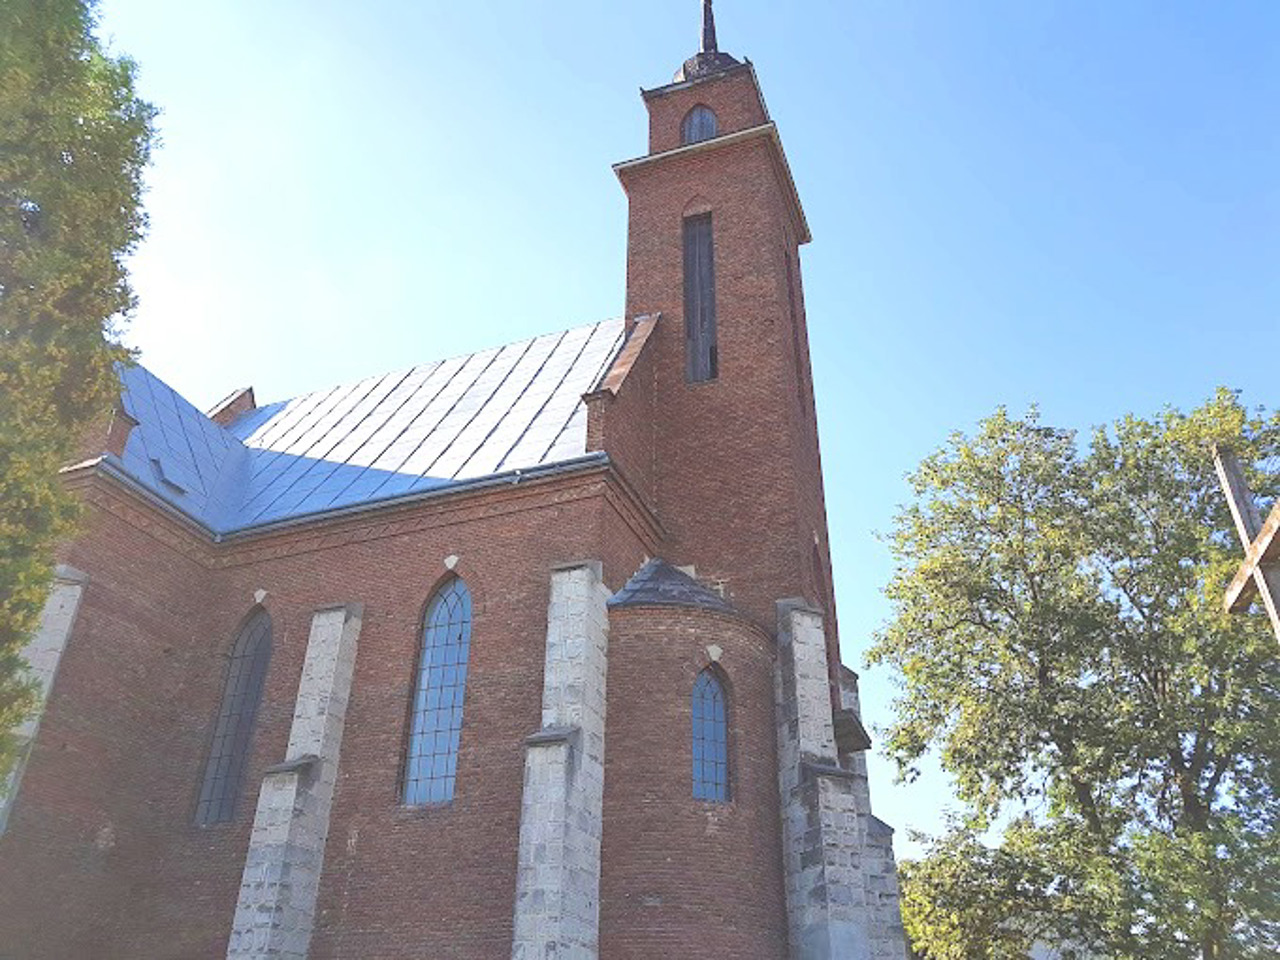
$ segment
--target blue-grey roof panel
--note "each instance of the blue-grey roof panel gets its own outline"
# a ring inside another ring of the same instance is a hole
[[[124,408],[137,422],[119,465],[135,481],[216,533],[227,533],[268,523],[392,498],[462,481],[576,459],[586,453],[586,409],[581,397],[595,388],[624,341],[624,322],[612,320],[340,385],[248,411],[226,428],[212,421],[145,368],[137,365],[121,369]]]

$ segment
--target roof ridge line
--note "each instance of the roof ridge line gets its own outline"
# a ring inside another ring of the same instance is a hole
[[[441,363],[469,357],[490,350],[501,350],[507,347],[536,340],[544,337],[567,333],[582,328],[599,326],[607,323],[625,320],[625,316],[612,316],[596,321],[577,324],[557,330],[551,330],[501,343],[484,345],[469,351],[463,351],[443,357],[429,359],[412,365],[383,372],[383,376],[395,373],[402,369],[406,375],[414,369],[429,363]],[[273,402],[277,403],[287,403],[327,389],[322,387]],[[379,374],[375,372],[352,380],[330,385],[329,390],[357,383]]]

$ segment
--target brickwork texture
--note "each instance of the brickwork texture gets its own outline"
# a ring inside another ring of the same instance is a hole
[[[48,693],[0,837],[0,958],[10,960],[186,960],[223,957],[334,960],[904,960],[890,829],[871,815],[865,760],[836,743],[834,709],[857,710],[856,683],[840,670],[799,254],[809,235],[781,147],[750,64],[647,92],[650,154],[615,168],[629,202],[626,309],[633,340],[588,403],[588,449],[607,454],[537,478],[460,490],[214,539],[88,458],[65,475],[87,506],[87,525],[59,560],[86,575],[60,579],[30,654]],[[463,578],[471,597],[469,654],[453,797],[446,802],[406,805],[403,782],[428,600],[449,577]],[[272,651],[232,820],[201,826],[195,812],[238,625],[259,606],[273,621]],[[686,383],[682,220],[709,212],[713,227],[718,377]],[[729,797],[720,802],[693,799],[693,683],[712,668],[726,693]],[[652,556],[689,570],[731,609],[692,605],[607,606],[607,600]],[[716,111],[720,136],[692,146],[679,143],[682,118],[697,104]],[[253,404],[251,391],[218,415],[225,419]]]

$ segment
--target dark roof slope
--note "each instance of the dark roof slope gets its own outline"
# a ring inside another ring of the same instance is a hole
[[[703,586],[687,574],[659,558],[654,558],[643,565],[637,573],[609,601],[609,606],[618,607],[645,605],[683,606],[727,612],[737,612],[719,594]]]

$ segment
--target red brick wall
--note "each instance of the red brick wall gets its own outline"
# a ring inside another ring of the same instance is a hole
[[[312,956],[508,958],[525,738],[539,726],[550,567],[565,560],[601,556],[611,585],[618,586],[656,546],[600,472],[237,541],[214,549],[100,480],[89,485],[91,526],[62,558],[91,576],[8,831],[0,840],[0,955],[22,958],[188,958],[221,956],[225,950],[262,771],[284,755],[312,612],[335,601],[365,603]],[[473,594],[475,616],[456,797],[448,807],[407,809],[399,803],[399,778],[422,612],[452,553]],[[261,588],[274,624],[273,654],[236,822],[202,829],[192,819],[234,633]]]
[[[757,140],[679,158],[631,174],[627,181],[631,207],[628,302],[630,313],[660,311],[664,317],[649,344],[655,353],[658,448],[655,489],[657,512],[671,535],[671,560],[697,564],[700,575],[727,578],[733,599],[766,625],[773,624],[775,599],[809,592],[805,577],[814,522],[802,513],[802,487],[819,482],[803,437],[799,435],[789,310],[780,278],[788,219],[775,179],[768,141]],[[685,206],[694,201],[711,206],[715,241],[719,375],[713,382],[685,383],[683,300],[682,222]]]
[[[777,598],[800,595],[830,608],[829,661],[838,665],[838,643],[828,576],[827,532],[798,255],[800,225],[793,211],[790,188],[771,139],[762,137],[624,168],[619,172],[630,201],[627,315],[661,312],[663,319],[651,341],[658,436],[654,487],[656,511],[669,533],[668,555],[674,562],[696,564],[699,576],[726,580],[731,599],[772,631]],[[685,383],[682,224],[685,214],[709,209],[713,216],[720,376],[713,382]],[[760,104],[750,71],[741,71],[648,97],[654,143],[661,148],[689,106],[705,101],[722,114],[722,132],[749,125]],[[796,299],[794,318],[787,290],[786,258],[792,257]]]
[[[359,585],[365,609],[328,848],[313,957],[509,958],[524,760],[523,739],[539,728],[550,569],[556,563],[595,555],[600,538],[598,502],[587,501],[453,528],[397,550],[396,558],[422,564],[422,574],[387,578],[389,559],[381,546],[373,548],[371,576]],[[404,728],[418,650],[418,628],[432,581],[445,571],[440,561],[450,551],[461,557],[457,570],[472,591],[474,618],[455,800],[447,806],[404,809],[396,794],[405,740]],[[642,549],[633,542],[627,563],[637,563]]]
[[[650,118],[649,153],[658,153],[681,146],[681,128],[684,117],[693,106],[701,104],[709,107],[716,113],[720,135],[731,133],[766,123],[768,119],[750,69],[743,67],[723,77],[682,84],[647,92],[645,96]]]
[[[712,957],[722,960],[785,960],[786,938],[773,703],[773,643],[770,637],[738,618],[683,608],[638,607],[611,610],[601,896],[601,957],[607,960]],[[731,800],[725,804],[692,799],[691,693],[697,674],[709,664],[708,645],[723,648],[720,664],[728,681]]]
[[[606,450],[626,480],[634,486],[637,493],[648,506],[654,504],[655,447],[659,426],[655,408],[655,352],[648,342],[636,358],[615,395],[602,391],[589,401],[588,450]],[[666,321],[659,319],[656,325],[660,326]]]
[[[190,825],[199,766],[207,749],[207,726],[216,708],[223,666],[210,640],[219,619],[213,581],[199,564],[111,514],[93,509],[87,530],[64,558],[90,575],[6,834],[0,842],[0,952],[15,957],[82,958],[131,956],[137,948],[134,931],[150,929],[153,942],[138,955],[209,956],[207,917],[230,914],[229,877],[243,863],[246,829],[197,834]],[[172,898],[180,891],[187,922],[155,937],[175,908]]]

